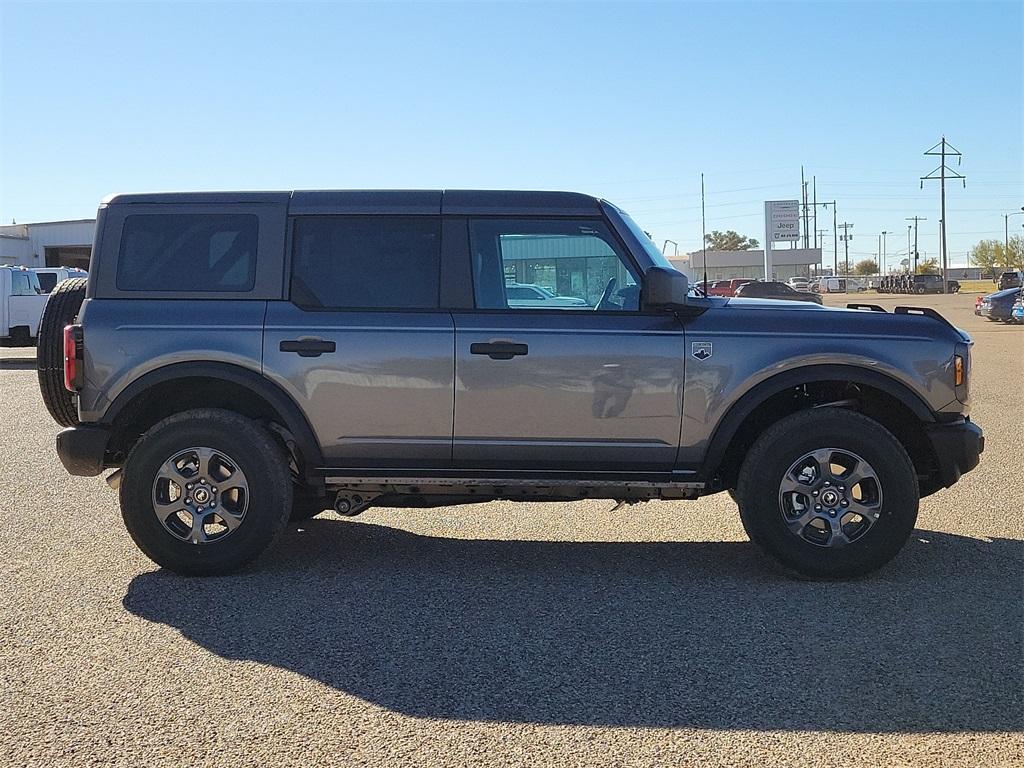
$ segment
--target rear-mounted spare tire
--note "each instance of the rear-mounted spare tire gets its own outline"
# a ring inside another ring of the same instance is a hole
[[[37,370],[40,390],[44,404],[52,417],[58,424],[67,427],[75,426],[79,423],[75,396],[64,387],[64,329],[66,325],[74,323],[85,297],[87,278],[74,278],[60,282],[49,296],[39,323],[37,338]]]

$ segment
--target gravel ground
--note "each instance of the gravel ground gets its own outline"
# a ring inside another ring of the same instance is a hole
[[[653,503],[611,512],[611,502],[484,505],[436,510],[372,510],[352,521],[326,514],[287,533],[277,550],[245,574],[217,579],[184,579],[157,569],[136,550],[123,529],[114,495],[101,480],[68,477],[53,454],[54,426],[38,398],[31,350],[0,349],[0,712],[0,765],[160,765],[608,765],[1022,765],[1024,539],[1019,478],[1023,477],[1024,329],[986,323],[972,315],[973,297],[872,297],[878,304],[929,303],[975,335],[974,417],[987,431],[982,465],[957,485],[923,501],[917,531],[899,558],[874,577],[852,583],[810,584],[774,575],[746,540],[727,494],[695,502]]]

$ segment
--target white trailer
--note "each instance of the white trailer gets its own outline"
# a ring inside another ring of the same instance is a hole
[[[22,267],[1,266],[0,271],[0,345],[13,346],[31,346],[34,342],[37,332],[39,321],[48,297],[42,290],[36,272]]]

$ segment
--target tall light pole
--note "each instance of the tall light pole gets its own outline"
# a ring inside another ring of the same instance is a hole
[[[1012,216],[1024,214],[1024,207],[1022,207],[1020,211],[1004,214],[1004,255],[1006,270],[1010,269],[1009,243],[1008,230],[1008,219]]]
[[[907,257],[908,265],[907,272],[910,272],[909,267],[911,259],[911,232],[912,226],[908,224],[907,226],[908,244],[907,253]]]
[[[889,232],[887,231],[881,231],[881,256],[883,268],[883,274],[886,258],[886,237]]]

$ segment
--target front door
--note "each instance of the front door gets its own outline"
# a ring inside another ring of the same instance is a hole
[[[476,311],[455,312],[456,389],[453,466],[470,469],[613,471],[630,470],[665,471],[673,466],[680,434],[683,369],[683,329],[675,317],[663,313],[646,314],[639,311],[638,269],[601,219],[476,219],[469,220]]]

